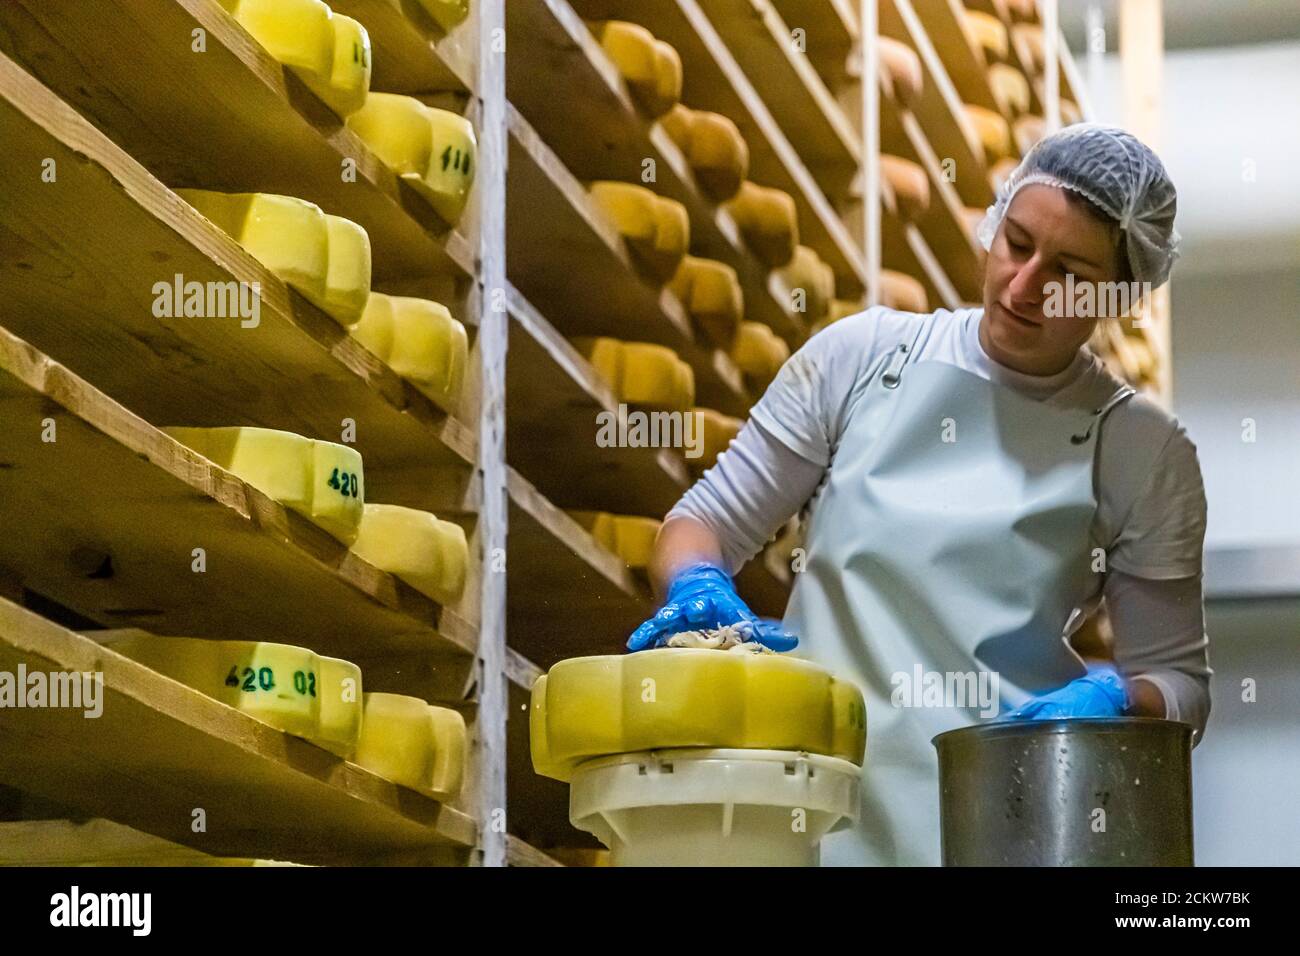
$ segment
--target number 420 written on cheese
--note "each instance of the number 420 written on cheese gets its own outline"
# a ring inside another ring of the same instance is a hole
[[[356,473],[340,472],[339,468],[334,468],[327,483],[330,488],[338,490],[345,497],[359,498],[359,488],[358,477]]]

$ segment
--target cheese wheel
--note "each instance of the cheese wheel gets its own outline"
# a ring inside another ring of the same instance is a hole
[[[743,373],[748,387],[755,394],[763,392],[771,383],[790,354],[788,345],[767,326],[757,322],[743,321],[740,325],[730,356]]]
[[[395,505],[366,503],[357,536],[350,550],[363,560],[382,571],[392,574],[439,603],[449,603],[459,598],[464,588],[468,558],[467,544],[464,530],[457,524],[440,519],[428,512]]]
[[[305,648],[277,643],[174,637],[139,634],[111,641],[107,647],[233,708],[285,732],[307,739],[343,757],[351,754],[359,740],[362,718],[361,670],[349,661],[320,656]]]
[[[682,78],[681,62],[676,50],[667,44],[657,40],[649,30],[637,24],[615,20],[588,24],[605,53],[618,70],[639,107],[651,117],[657,117],[668,111],[680,97]]]
[[[684,305],[696,326],[710,345],[729,350],[744,312],[743,293],[735,270],[724,263],[687,255],[683,260],[668,287]]]
[[[655,40],[655,82],[653,98],[645,104],[646,112],[653,117],[661,116],[679,102],[681,96],[683,81],[683,69],[680,57],[675,48],[664,41]]]
[[[1033,114],[1027,114],[1017,119],[1013,126],[1013,134],[1016,148],[1022,157],[1045,135],[1046,125],[1043,117]]]
[[[595,205],[607,216],[628,245],[632,258],[642,272],[656,281],[666,282],[674,275],[689,246],[689,218],[684,206],[672,200],[660,197],[645,187],[635,184],[612,181],[597,181],[589,185],[588,192]]]
[[[347,124],[384,163],[420,193],[446,223],[454,226],[464,210],[477,166],[477,141],[473,126],[467,119],[451,111],[429,107],[413,97],[396,94],[372,93],[367,97],[363,106],[347,118]]]
[[[364,486],[361,454],[347,445],[310,439],[284,430],[238,426],[234,427],[166,427],[162,429],[174,439],[311,521],[349,545],[356,537],[363,511]]]
[[[1006,28],[998,18],[985,12],[960,8],[962,27],[969,44],[983,52],[984,57],[990,61],[1002,61],[1008,58],[1008,36]]]
[[[719,456],[728,446],[744,425],[744,420],[710,409],[697,407],[694,411],[700,451],[699,457],[691,459],[689,448],[687,458],[689,466],[698,473],[714,466]]]
[[[694,371],[669,348],[655,344],[623,341],[607,337],[583,338],[572,339],[573,345],[608,383],[620,402],[661,410],[687,412],[694,404]]]
[[[907,45],[891,38],[880,36],[878,42],[880,72],[885,94],[902,108],[909,109],[919,100],[923,85],[923,70],[919,56]]]
[[[972,144],[978,143],[987,164],[991,166],[1012,154],[1012,136],[1011,129],[1006,119],[994,111],[972,104],[964,104],[964,112],[977,137]]]
[[[829,755],[863,764],[866,735],[866,712],[860,689],[808,661],[777,654],[738,654],[709,649],[663,648],[626,655],[577,658],[559,662],[533,685],[530,712],[530,744],[534,769],[541,775],[567,781],[582,761],[615,754],[683,747],[793,750]],[[655,689],[653,696],[642,692],[647,685]]]
[[[795,311],[801,313],[809,323],[822,319],[826,313],[835,291],[834,274],[828,265],[824,263],[812,248],[800,245],[789,263],[775,271],[791,297],[792,305]]]
[[[1061,99],[1059,102],[1059,108],[1062,125],[1068,126],[1082,122],[1082,114],[1080,109],[1074,101],[1067,99]]]
[[[326,294],[329,265],[329,229],[325,215],[312,203],[292,197],[261,193],[230,194],[196,189],[176,189],[175,193],[229,235],[249,253],[285,283],[315,302],[323,301]]]
[[[1014,170],[1018,167],[1020,160],[1016,158],[1008,158],[998,162],[990,169],[989,176],[990,185],[994,193],[998,192]]]
[[[1041,74],[1045,67],[1044,36],[1042,26],[1035,23],[1017,23],[1012,26],[1012,36],[1028,67],[1036,74]]]
[[[462,22],[469,16],[470,0],[418,0],[419,4],[444,31],[449,31]]]
[[[718,203],[734,197],[748,173],[749,163],[748,147],[735,124],[729,118],[717,113],[693,110],[678,104],[660,120],[666,131],[683,152],[702,190]]]
[[[794,200],[789,194],[777,189],[760,186],[750,181],[744,181],[735,196],[723,206],[736,222],[749,249],[766,267],[775,268],[790,262],[799,241],[797,210]]]
[[[411,382],[445,408],[454,409],[460,397],[467,362],[468,342],[465,327],[441,304],[424,299],[392,296],[372,291],[360,320],[349,328],[349,333],[399,375]]]
[[[690,224],[689,215],[684,205],[672,199],[656,196],[652,207],[656,224],[655,239],[650,251],[641,255],[643,268],[651,277],[660,282],[667,282],[674,276],[689,248],[690,240]]]
[[[328,242],[328,263],[325,294],[315,303],[343,325],[353,325],[363,314],[370,292],[372,265],[372,255],[369,237],[362,227],[351,221],[338,216],[326,215]]]
[[[1004,63],[995,63],[988,69],[988,79],[992,96],[1004,115],[1011,118],[1024,114],[1030,109],[1030,90],[1028,80],[1018,68]]]
[[[331,68],[327,73],[321,74],[303,72],[302,77],[305,84],[340,117],[346,117],[362,107],[368,94],[371,79],[372,53],[369,35],[363,26],[354,19],[336,13],[331,15],[330,22],[334,37]]]
[[[916,163],[898,156],[881,154],[879,158],[882,178],[889,188],[887,195],[891,195],[894,202],[893,212],[904,221],[915,221],[925,214],[930,205],[930,189],[928,177],[923,167]]]
[[[362,728],[354,759],[356,764],[390,781],[445,801],[459,791],[463,779],[466,755],[466,730],[463,717],[457,711],[431,705],[415,697],[386,693],[365,693]]]
[[[928,312],[928,298],[923,284],[912,276],[894,270],[882,269],[880,275],[880,303],[888,308],[900,311],[924,314]]]
[[[570,515],[583,527],[588,530],[601,546],[619,556],[632,571],[644,571],[649,565],[653,552],[654,543],[662,522],[654,518],[610,514],[606,512],[584,511],[571,511]]]
[[[329,7],[320,0],[221,0],[222,6],[281,64],[305,75],[328,81],[334,60],[336,38]]]

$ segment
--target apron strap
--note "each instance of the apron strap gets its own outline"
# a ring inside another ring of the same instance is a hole
[[[1102,407],[1094,410],[1092,418],[1084,432],[1071,435],[1071,442],[1077,445],[1088,441],[1093,431],[1113,408],[1137,394],[1134,388],[1126,384],[1116,391]]]
[[[917,346],[923,334],[927,332],[935,318],[935,314],[930,314],[920,325],[910,345],[906,342],[898,344],[888,355],[884,371],[880,377],[885,388],[894,389],[900,384],[902,371],[907,362],[914,356],[917,350]]]

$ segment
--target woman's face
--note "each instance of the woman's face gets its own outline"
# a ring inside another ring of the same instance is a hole
[[[1051,375],[1066,368],[1092,333],[1099,318],[1096,314],[1074,316],[1073,297],[1083,284],[1117,281],[1117,231],[1090,214],[1082,204],[1068,200],[1063,188],[1033,183],[1020,189],[1012,200],[987,256],[984,290],[984,316],[980,329],[981,342],[991,358],[1006,366],[1033,375]],[[1060,283],[1056,303],[1065,307],[1051,310],[1062,314],[1045,315],[1045,307],[1055,283]],[[1073,274],[1075,294],[1067,295],[1066,274]]]

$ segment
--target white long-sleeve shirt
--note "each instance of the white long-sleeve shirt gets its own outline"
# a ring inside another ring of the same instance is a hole
[[[1104,597],[1112,624],[1116,663],[1126,677],[1148,681],[1162,693],[1168,718],[1192,724],[1198,742],[1210,712],[1208,642],[1204,629],[1202,566],[1206,505],[1196,448],[1173,416],[1142,396],[1135,396],[1110,412],[1099,435],[1096,470],[1098,505],[1092,533],[1106,545],[1107,570],[1101,590],[1071,623],[1078,626]],[[751,413],[751,419],[729,447],[667,516],[689,516],[707,525],[718,537],[725,562],[733,573],[760,550],[774,533],[819,493],[842,436],[849,400],[879,357],[900,342],[911,342],[922,317],[878,307],[842,320],[810,339],[788,362]],[[944,361],[1039,400],[1067,406],[1086,405],[1097,393],[1098,376],[1114,379],[1097,358],[1084,348],[1068,368],[1053,376],[1032,376],[1001,366],[985,353],[977,335],[981,309],[943,311],[912,361]],[[1143,471],[1139,458],[1125,451],[1137,447],[1159,448],[1155,467]]]

